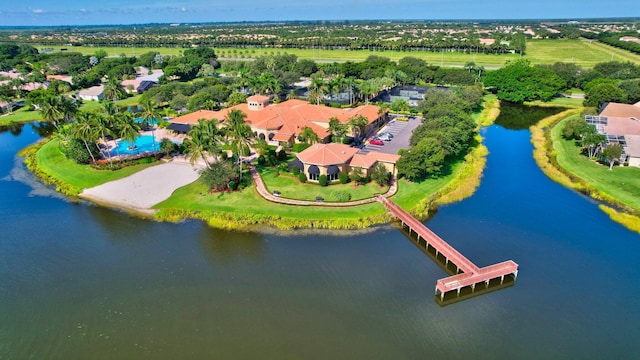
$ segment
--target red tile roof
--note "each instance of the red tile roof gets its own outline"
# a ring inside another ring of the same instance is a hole
[[[249,110],[247,103],[241,104],[215,112],[213,117],[223,121],[229,111],[236,109],[243,111],[247,116],[245,120],[248,124],[255,128],[270,131],[297,135],[306,127],[311,127],[320,138],[324,138],[329,135],[328,130],[328,123],[330,118],[335,117],[342,123],[346,123],[353,117],[357,115],[362,115],[367,118],[369,124],[375,121],[380,115],[378,114],[379,108],[374,105],[366,105],[355,108],[344,109],[340,109],[324,106],[314,105],[302,100],[289,100],[281,103],[270,105],[260,110]]]
[[[394,164],[400,159],[400,155],[389,154],[372,151],[366,154],[357,154],[353,157],[349,163],[349,165],[353,167],[366,168],[371,168],[377,162],[385,162]]]
[[[315,144],[298,154],[298,158],[304,163],[322,166],[345,164],[357,153],[359,149],[350,147],[347,145],[335,143],[331,143],[327,144]]]
[[[263,103],[270,100],[270,97],[261,95],[254,95],[247,98],[247,101],[254,101],[258,102]]]
[[[623,117],[608,117],[608,124],[604,126],[604,133],[612,135],[640,135],[640,118],[635,119],[631,118]]]
[[[217,117],[218,112],[207,110],[198,110],[198,111],[172,119],[170,122],[174,123],[185,124],[197,124],[199,119],[210,120],[214,119],[223,120]]]

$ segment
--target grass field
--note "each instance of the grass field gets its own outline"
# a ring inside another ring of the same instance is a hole
[[[273,191],[278,190],[283,198],[299,200],[314,201],[318,195],[327,201],[334,201],[336,191],[351,194],[351,201],[371,198],[378,194],[386,193],[389,187],[380,187],[373,181],[365,185],[354,186],[353,183],[343,184],[338,183],[323,187],[313,183],[308,183],[302,184],[291,174],[285,174],[279,175],[274,168],[257,167],[268,191],[272,193]]]
[[[59,145],[60,140],[54,139],[45,144],[38,152],[36,156],[39,170],[66,184],[75,189],[77,194],[84,189],[96,186],[107,182],[123,178],[155,164],[144,164],[126,167],[120,170],[108,171],[110,170],[98,170],[86,165],[77,164],[75,161],[67,159],[60,150]]]
[[[249,49],[239,48],[216,48],[217,55],[223,59],[236,59],[240,60],[281,53],[294,54],[302,59],[309,59],[320,62],[362,61],[370,55],[377,55],[384,56],[396,61],[405,56],[411,56],[423,59],[431,64],[453,67],[463,66],[468,62],[472,61],[489,69],[500,68],[507,60],[519,58],[514,54],[472,54],[452,52],[402,51],[378,51],[338,49],[334,50],[302,49],[254,48]],[[558,61],[572,62],[587,68],[592,68],[597,63],[614,60],[640,63],[640,56],[600,43],[581,40],[571,40],[559,39],[557,40],[528,40],[526,58],[530,59],[533,64],[552,64]],[[136,48],[116,47],[63,47],[70,51],[80,52],[84,54],[93,54],[99,49],[104,50],[111,56],[118,56],[122,54],[129,56],[137,56],[150,51],[157,51],[164,55],[181,55],[184,49],[180,48]],[[59,51],[62,47],[58,47],[49,47]]]
[[[586,157],[580,154],[580,148],[575,145],[573,141],[564,139],[561,134],[563,128],[566,120],[552,128],[552,136],[555,152],[556,150],[558,163],[565,169],[581,178],[599,190],[609,195],[635,209],[640,211],[640,168],[614,166],[612,171],[608,170],[608,166],[602,165],[590,160]]]
[[[560,39],[556,40],[527,40],[527,47],[526,58],[530,59],[533,64],[552,64],[556,62],[571,62],[586,68],[592,68],[595,64],[614,60],[623,62],[628,61],[636,63],[640,63],[640,56],[634,54],[629,52],[596,42],[591,42],[584,40],[577,40]]]

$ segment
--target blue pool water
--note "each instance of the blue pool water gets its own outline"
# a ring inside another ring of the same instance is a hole
[[[134,142],[130,142],[125,140],[118,140],[117,147],[110,151],[110,156],[127,155],[134,155],[143,153],[156,151],[160,149],[159,143],[156,138],[155,147],[154,144],[154,140],[152,135],[141,135],[136,138]]]
[[[136,124],[142,124],[144,122],[144,118],[142,117],[137,117],[139,118],[135,118],[134,120]],[[160,119],[154,118],[149,122],[153,125],[157,125]]]

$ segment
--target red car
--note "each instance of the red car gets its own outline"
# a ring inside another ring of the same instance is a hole
[[[384,145],[384,144],[383,140],[375,138],[372,139],[368,142],[373,145]]]

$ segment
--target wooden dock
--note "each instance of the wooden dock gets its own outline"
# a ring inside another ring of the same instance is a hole
[[[494,279],[499,279],[502,285],[506,276],[513,276],[514,280],[517,278],[518,270],[518,264],[510,260],[496,264],[480,268],[460,253],[454,248],[406,211],[389,199],[379,196],[378,199],[393,216],[400,220],[402,224],[407,226],[410,232],[414,232],[417,236],[419,241],[424,241],[424,247],[428,250],[431,248],[435,250],[436,259],[440,254],[445,260],[445,265],[452,263],[455,267],[455,275],[445,278],[437,280],[435,291],[436,295],[440,294],[441,300],[445,298],[445,294],[456,291],[458,296],[463,288],[469,287],[473,293],[478,284],[488,287],[490,281]]]

